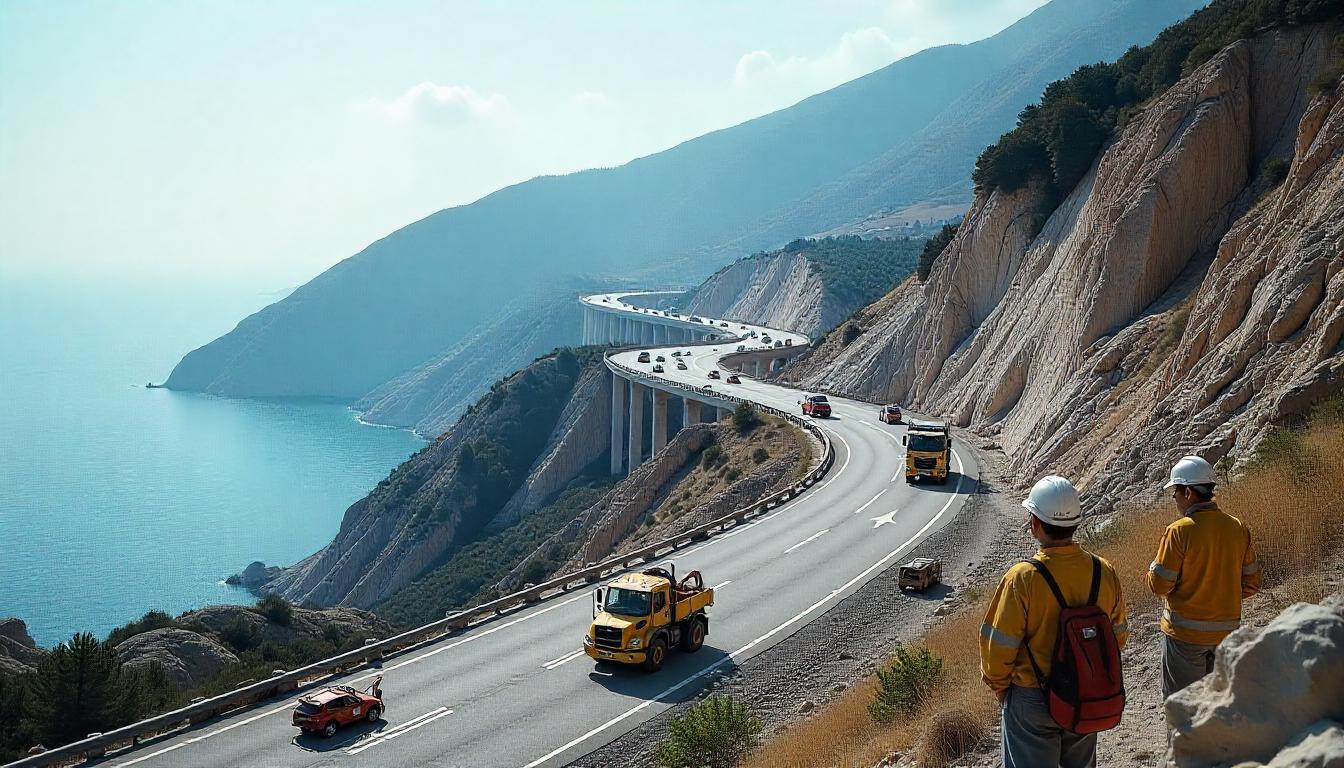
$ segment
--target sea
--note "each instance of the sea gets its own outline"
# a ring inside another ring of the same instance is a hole
[[[284,292],[259,292],[243,283],[183,279],[174,283],[108,279],[52,278],[0,274],[0,617],[21,617],[39,645],[50,647],[82,631],[102,636],[154,608],[174,614],[207,604],[252,602],[254,596],[223,581],[255,560],[290,565],[324,546],[337,532],[344,510],[425,443],[408,431],[364,425],[344,403],[300,400],[238,399],[146,388],[146,382],[163,382],[180,356],[231,329],[242,317],[282,297]]]

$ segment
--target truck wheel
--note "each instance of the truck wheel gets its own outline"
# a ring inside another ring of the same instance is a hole
[[[705,634],[705,625],[702,620],[697,619],[692,622],[688,632],[683,635],[682,640],[681,647],[684,652],[692,653],[700,649],[703,645]]]
[[[334,737],[337,732],[338,726],[335,720],[329,720],[322,732],[328,738]]]
[[[654,673],[660,670],[665,660],[667,652],[667,644],[665,638],[659,637],[652,642],[648,649],[643,667],[644,671],[648,673]]]

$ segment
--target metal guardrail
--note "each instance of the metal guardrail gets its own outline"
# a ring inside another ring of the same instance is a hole
[[[590,584],[642,562],[648,562],[677,549],[743,523],[798,496],[822,478],[832,468],[835,458],[833,446],[825,431],[798,416],[769,406],[753,403],[758,409],[786,419],[808,431],[820,440],[824,449],[821,461],[798,482],[759,499],[748,506],[661,541],[463,611],[400,634],[330,658],[147,719],[9,763],[5,768],[65,765],[81,760],[102,757],[109,751],[139,744],[143,740],[167,734],[185,725],[197,724],[316,682],[324,678],[345,673],[395,653],[407,651],[504,614]],[[611,361],[611,351],[605,354],[608,367],[645,380],[656,378]],[[660,378],[657,385],[694,392],[706,396],[699,388]],[[751,401],[723,393],[712,393],[715,399],[739,403]],[[725,343],[720,340],[675,346],[694,346]]]

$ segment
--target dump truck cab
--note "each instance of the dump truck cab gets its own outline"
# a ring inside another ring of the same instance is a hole
[[[950,425],[946,422],[923,422],[911,420],[907,432],[902,441],[906,448],[905,468],[906,482],[911,483],[924,479],[930,479],[941,484],[946,483],[949,475],[951,455]]]
[[[584,652],[598,662],[613,662],[641,666],[645,672],[655,672],[663,666],[670,648],[677,647],[686,652],[698,651],[710,629],[706,608],[713,604],[714,590],[704,586],[700,571],[691,571],[678,582],[673,563],[666,564],[639,572],[625,574],[594,592],[594,617],[583,642]]]

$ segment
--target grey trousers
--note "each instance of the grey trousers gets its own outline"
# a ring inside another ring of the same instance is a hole
[[[1045,702],[1044,693],[1038,689],[1012,686],[1002,706],[1002,759],[1004,768],[1096,768],[1097,734],[1080,735],[1064,730],[1052,719]]]
[[[1163,634],[1161,650],[1162,680],[1162,696],[1164,700],[1171,695],[1195,682],[1210,673],[1213,669],[1216,646],[1198,645],[1179,640]]]

